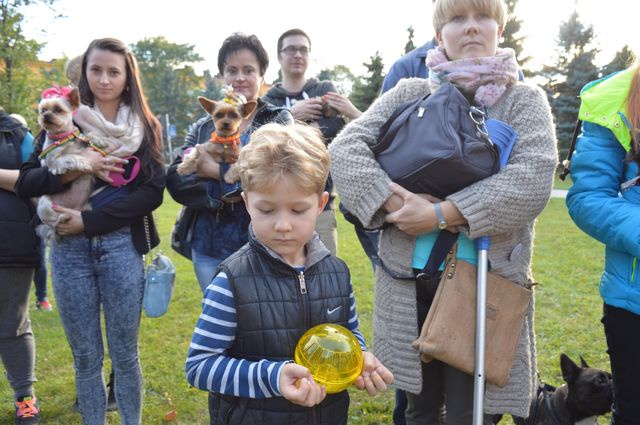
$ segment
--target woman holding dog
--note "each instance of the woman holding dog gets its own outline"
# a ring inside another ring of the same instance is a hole
[[[185,241],[189,246],[196,276],[203,292],[214,277],[216,268],[219,263],[246,243],[248,239],[247,229],[250,219],[239,193],[232,194],[226,193],[221,177],[220,164],[207,154],[200,155],[196,173],[181,176],[176,170],[186,152],[208,142],[215,129],[215,125],[211,116],[207,115],[195,123],[192,130],[187,136],[184,144],[168,171],[167,188],[173,199],[187,207],[182,219],[187,220],[192,231],[192,239]],[[234,33],[224,41],[218,53],[218,68],[226,85],[232,87],[234,92],[243,95],[247,101],[257,101],[257,106],[249,116],[243,119],[239,129],[241,144],[246,144],[252,132],[268,122],[293,123],[293,118],[287,109],[273,106],[260,98],[260,91],[269,62],[268,54],[256,36]]]
[[[640,378],[640,284],[640,274],[637,267],[640,256],[640,221],[637,217],[640,204],[640,188],[638,184],[640,157],[640,63],[628,69],[587,84],[582,90],[579,117],[582,122],[582,132],[575,145],[570,168],[573,185],[569,190],[566,202],[570,216],[583,231],[606,246],[605,268],[600,281],[600,294],[604,301],[602,322],[604,326],[611,366],[614,392],[611,423],[617,425],[638,423],[640,412],[638,401],[638,382]]]
[[[82,120],[75,121],[82,131],[89,127],[95,136],[117,141],[126,146],[139,145],[135,157],[128,161],[114,156],[105,156],[88,148],[84,154],[90,159],[96,180],[94,192],[90,200],[91,209],[80,211],[59,207],[53,209],[67,216],[56,228],[57,238],[51,242],[50,257],[53,285],[64,329],[74,357],[78,405],[84,425],[101,425],[105,423],[107,399],[102,371],[104,352],[100,313],[103,309],[107,341],[116,383],[116,399],[122,424],[137,425],[141,423],[142,394],[142,377],[138,351],[138,338],[144,283],[143,255],[159,243],[151,212],[161,204],[165,182],[165,174],[161,151],[161,135],[160,126],[146,103],[135,58],[124,43],[115,39],[106,38],[92,41],[83,57],[79,88],[81,101],[87,108]],[[80,176],[75,170],[57,176],[41,165],[38,155],[42,149],[41,138],[31,158],[21,169],[16,191],[21,197],[32,197],[64,191],[67,183]],[[119,187],[108,185],[114,181],[114,173],[124,173],[129,183]],[[136,177],[132,166],[139,161],[140,167]]]
[[[410,276],[414,269],[422,269],[433,245],[428,242],[430,235],[442,228],[463,233],[458,237],[458,252],[478,237],[491,236],[492,244],[488,254],[492,272],[526,287],[532,282],[531,263],[535,218],[542,211],[550,196],[557,157],[552,118],[546,96],[540,89],[518,81],[518,68],[513,50],[497,48],[506,20],[506,6],[502,0],[437,0],[434,6],[433,21],[438,47],[430,51],[427,60],[429,79],[406,79],[380,98],[358,119],[345,128],[330,147],[332,162],[331,171],[342,202],[368,229],[390,224],[381,231],[379,253],[385,267],[377,268],[373,325],[375,355],[395,374],[397,388],[407,391],[408,405],[406,416],[408,425],[439,424],[439,411],[443,404],[446,409],[446,424],[470,424],[473,416],[473,377],[436,360],[420,363],[420,353],[411,346],[419,334],[431,301],[415,281],[396,279],[390,275]],[[504,121],[516,131],[517,139],[508,163],[497,173],[439,200],[427,194],[412,193],[394,183],[376,160],[370,147],[375,143],[381,127],[400,105],[436,91],[443,82],[450,82],[462,92],[472,104],[488,108],[488,117]],[[508,413],[527,418],[530,403],[535,394],[535,361],[533,307],[531,303],[522,331],[519,345],[506,386],[501,388],[487,383],[484,403],[485,423],[492,423],[490,414]],[[473,257],[476,251],[471,244],[468,256]]]

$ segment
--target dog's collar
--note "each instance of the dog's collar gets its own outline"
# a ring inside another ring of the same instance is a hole
[[[67,138],[68,137],[74,133],[74,131],[73,129],[68,131],[57,134],[49,134],[46,136],[50,138],[49,139],[56,141]]]
[[[79,129],[76,129],[62,139],[58,140],[54,139],[55,141],[41,152],[39,156],[40,159],[45,159],[47,155],[56,149],[64,145],[77,139],[85,143],[90,147],[101,154],[102,156],[106,156],[109,154],[107,152],[95,145],[93,141],[89,139],[85,136],[81,134]],[[51,139],[49,135],[46,136]]]
[[[233,152],[234,163],[236,161],[239,154],[238,146],[240,142],[240,136],[238,131],[233,134],[225,137],[218,135],[216,131],[213,131],[209,140],[209,142],[214,143],[221,144],[225,150],[228,145],[232,146]]]

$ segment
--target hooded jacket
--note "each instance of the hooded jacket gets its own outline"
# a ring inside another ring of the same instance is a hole
[[[605,267],[600,282],[600,294],[606,304],[640,314],[640,271],[637,266],[640,255],[640,216],[637,212],[640,204],[640,186],[633,184],[623,189],[623,183],[630,182],[640,174],[637,160],[629,160],[632,140],[628,124],[626,99],[632,79],[637,69],[635,67],[590,83],[581,90],[581,106],[578,118],[583,121],[582,132],[578,139],[570,168],[573,185],[569,190],[566,203],[570,215],[580,229],[605,245]]]

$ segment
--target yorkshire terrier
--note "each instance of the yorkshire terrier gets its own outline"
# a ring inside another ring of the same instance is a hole
[[[56,194],[41,196],[38,201],[37,212],[43,224],[37,227],[37,233],[42,237],[49,240],[55,236],[55,228],[58,223],[69,219],[68,215],[56,213],[51,206],[54,204],[78,210],[85,210],[89,208],[88,201],[92,187],[91,165],[81,153],[88,146],[93,146],[98,149],[96,145],[75,127],[73,121],[73,114],[80,104],[78,89],[69,87],[60,87],[55,86],[45,90],[38,106],[38,122],[46,135],[42,150],[39,156],[43,166],[47,166],[52,174],[61,175],[69,171],[79,171],[84,173],[72,182],[70,189]]]
[[[257,105],[256,101],[247,101],[240,95],[228,90],[223,100],[216,101],[200,96],[198,100],[203,109],[211,115],[216,130],[211,133],[211,137],[207,143],[202,144],[200,149],[196,148],[191,149],[184,157],[182,162],[177,168],[178,174],[185,175],[196,171],[201,150],[212,157],[217,163],[230,165],[223,176],[224,182],[231,184],[239,181],[239,173],[235,164],[238,159],[239,151],[241,147],[239,130],[242,120],[247,117],[253,112]]]

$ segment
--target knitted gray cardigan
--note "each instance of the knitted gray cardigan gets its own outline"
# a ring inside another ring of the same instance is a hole
[[[557,157],[554,127],[549,105],[542,90],[519,82],[506,91],[489,112],[490,117],[502,120],[514,127],[518,137],[508,164],[498,173],[447,197],[451,200],[469,223],[463,230],[472,238],[489,235],[493,238],[489,258],[493,272],[520,284],[532,282],[531,264],[535,217],[542,211],[549,199]],[[376,161],[369,147],[375,142],[380,128],[398,106],[407,101],[423,96],[430,91],[427,79],[406,79],[376,101],[362,116],[348,125],[330,145],[331,173],[342,203],[368,227],[377,227],[384,223],[385,212],[383,205],[390,195],[389,178]],[[398,388],[417,394],[422,390],[422,380],[419,353],[410,345],[418,336],[415,286],[413,282],[395,280],[379,268],[376,272],[373,330],[373,350],[380,361],[392,370]],[[513,362],[508,383],[503,389],[487,383],[485,399],[485,413],[505,413],[527,417],[530,403],[536,388],[535,343],[532,302],[523,329],[516,357]],[[383,230],[380,238],[379,255],[387,267],[400,275],[410,273],[415,237],[404,233],[393,225]]]

